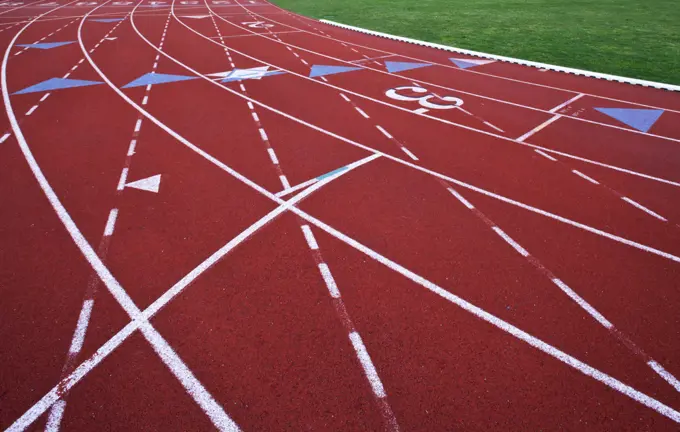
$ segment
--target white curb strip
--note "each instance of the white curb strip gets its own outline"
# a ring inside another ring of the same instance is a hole
[[[474,51],[403,37],[361,28],[323,19],[320,22],[330,25],[371,35],[390,39],[453,52],[478,57],[486,58],[533,67],[600,79],[624,83],[673,91],[680,91],[680,86],[618,76],[583,70],[530,61],[497,55]]]

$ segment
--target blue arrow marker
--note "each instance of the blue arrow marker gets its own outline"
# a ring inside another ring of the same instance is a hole
[[[404,71],[421,68],[425,67],[432,66],[432,64],[424,63],[400,62],[385,61],[385,65],[388,72],[392,73]]]
[[[42,49],[44,50],[62,46],[74,43],[76,41],[68,41],[64,42],[56,42],[46,43],[24,44],[16,44],[19,46],[29,48]]]
[[[61,89],[95,85],[102,84],[102,82],[79,80],[60,78],[52,78],[47,80],[26,88],[13,94],[22,94],[36,92],[48,91]]]
[[[631,127],[643,132],[648,132],[663,113],[665,111],[658,109],[639,109],[617,108],[595,108],[596,110],[617,120]]]
[[[197,79],[197,77],[167,74],[153,73],[147,73],[129,83],[121,88],[130,88],[134,87],[145,86],[149,84],[159,84],[182,81]]]
[[[363,69],[359,67],[333,66],[327,65],[313,65],[311,69],[309,77],[316,77],[329,75],[347,72]]]

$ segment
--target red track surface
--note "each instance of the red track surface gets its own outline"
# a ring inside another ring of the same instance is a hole
[[[496,62],[462,70],[448,59],[463,56],[346,31],[289,13],[263,1],[59,2],[0,4],[4,116],[0,151],[0,360],[0,428],[14,430],[381,430],[679,430],[680,416],[680,175],[680,96],[676,94]],[[600,108],[663,109],[652,127],[644,133],[595,109]],[[15,94],[27,87],[58,77],[94,81],[99,85]],[[209,74],[264,66],[282,74],[225,82]],[[455,96],[463,105],[422,111],[418,101],[395,99],[388,90],[405,86],[398,95],[429,96],[430,103],[449,105]],[[184,76],[190,80],[122,88],[149,72]],[[314,65],[362,68],[321,77],[309,75]],[[137,190],[130,183],[161,174],[159,191]],[[389,73],[385,61],[429,64],[425,67]],[[20,44],[74,42],[51,49],[24,49]]]

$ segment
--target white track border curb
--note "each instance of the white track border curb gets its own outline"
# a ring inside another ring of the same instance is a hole
[[[680,92],[680,86],[607,74],[565,67],[502,56],[458,48],[389,34],[362,28],[323,19],[320,22],[330,25],[375,36],[419,45],[472,56],[486,58],[506,62],[555,71],[599,79],[649,87],[666,90]]]

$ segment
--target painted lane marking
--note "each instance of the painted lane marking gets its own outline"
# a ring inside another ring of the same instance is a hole
[[[257,113],[256,112],[252,112],[251,114],[255,122],[259,123],[260,121]]]
[[[126,167],[124,168],[123,168],[117,188],[118,191],[122,191],[124,189],[128,173],[128,168]]]
[[[0,139],[0,144],[5,142],[11,135],[11,133],[5,133]]]
[[[316,180],[324,180],[325,178],[333,176],[337,174],[345,171],[349,169],[349,166],[346,166],[339,168],[324,174],[316,178]]]
[[[273,164],[278,165],[279,163],[278,159],[275,152],[272,148],[267,148],[268,153]]]
[[[461,195],[456,191],[452,188],[447,188],[448,191],[455,197],[466,207],[469,209],[474,209],[474,206]]]
[[[74,334],[73,335],[69,351],[70,354],[78,354],[82,348],[91,314],[92,308],[94,303],[92,299],[88,299],[83,303]]]
[[[648,365],[654,370],[664,379],[680,393],[680,381],[662,367],[660,364],[653,360],[649,360]]]
[[[365,119],[369,119],[370,118],[361,108],[354,106],[355,110],[359,112]]]
[[[584,96],[586,95],[582,93],[579,93],[579,94],[575,96],[569,100],[555,107],[547,112],[554,113],[579,99]]]
[[[401,150],[409,156],[412,160],[417,161],[419,160],[410,150],[403,146],[400,146]]]
[[[376,396],[381,399],[387,397],[382,383],[379,377],[374,365],[360,336],[357,332],[351,332],[349,337],[355,350],[373,391]]]
[[[254,106],[253,106],[252,102],[248,101],[247,104],[250,110],[254,110]]]
[[[141,128],[142,122],[142,118],[139,118],[136,123],[134,128],[134,132],[139,132]]]
[[[279,198],[290,194],[291,193],[304,188],[315,183],[319,181],[318,178],[313,178],[290,188],[289,189],[285,189],[274,195],[278,197],[280,197]]]
[[[599,185],[600,183],[592,178],[584,174],[577,170],[572,170],[573,173],[577,175],[594,184]]]
[[[551,281],[557,286],[571,298],[583,309],[586,311],[601,324],[608,329],[611,329],[615,326],[610,322],[588,303],[563,282],[559,279],[555,278]]]
[[[496,225],[491,228],[502,238],[510,245],[520,254],[525,257],[529,257],[529,253],[521,246]]]
[[[284,190],[286,189],[290,189],[291,187],[289,182],[285,175],[280,175],[279,178],[284,188]]]
[[[555,115],[538,126],[523,135],[516,139],[516,141],[520,142],[524,142],[525,140],[543,129],[563,116],[559,115]]]
[[[118,215],[118,210],[119,209],[115,208],[110,211],[105,228],[104,235],[105,236],[110,236],[113,234],[115,227],[116,220]]]
[[[662,221],[667,222],[667,219],[647,208],[633,200],[625,196],[621,198],[621,199],[627,202],[637,208]]]
[[[305,224],[301,226],[302,231],[310,249],[314,250],[318,250],[319,248],[318,244],[309,226]]]
[[[347,102],[351,102],[350,100],[345,94],[341,93],[340,92],[340,96]]]
[[[268,141],[268,137],[264,129],[263,128],[259,128],[259,132],[262,140],[264,141]]]
[[[375,127],[388,138],[391,139],[393,139],[392,135],[389,134],[384,128],[379,125],[376,125]]]
[[[41,97],[40,102],[43,102],[49,97],[51,93],[47,92],[49,93],[47,93]]]
[[[320,263],[318,266],[319,270],[332,298],[340,298],[340,293],[338,289],[337,285],[331,273],[329,268],[326,263]]]
[[[66,404],[65,400],[58,400],[52,407],[49,414],[46,426],[45,427],[45,432],[58,432],[60,427],[61,420],[63,416]]]
[[[147,95],[145,95],[142,101],[142,105],[147,105],[149,96]]]
[[[127,151],[127,156],[131,156],[135,154],[135,149],[137,140],[136,139],[132,139],[129,146],[128,153]]]
[[[536,149],[534,151],[538,154],[554,162],[557,162],[557,159],[547,154],[540,150]]]

